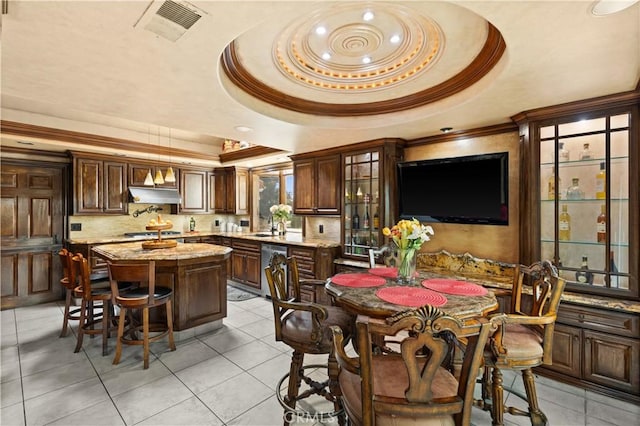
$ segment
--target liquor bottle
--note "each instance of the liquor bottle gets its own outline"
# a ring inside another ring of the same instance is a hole
[[[580,160],[588,160],[592,158],[592,153],[589,146],[589,143],[585,143],[584,145],[583,143],[583,149],[580,154]]]
[[[548,199],[552,200],[555,199],[555,188],[556,190],[555,183],[555,168],[556,167],[552,168],[551,174],[548,180]]]
[[[370,225],[370,221],[369,210],[367,206],[365,204],[365,213],[363,223],[363,229],[369,229]]]
[[[373,227],[374,229],[378,229],[380,225],[379,214],[378,209],[376,209],[373,219]]]
[[[569,151],[565,149],[564,148],[564,144],[563,142],[559,142],[558,147],[559,147],[558,154],[560,163],[561,162],[565,162],[570,161]]]
[[[596,228],[597,234],[597,243],[606,243],[606,205],[602,204],[601,207],[601,213],[598,215],[597,220]]]
[[[194,218],[192,217],[190,217],[189,224],[189,228],[190,232],[191,232],[195,231],[196,223]]]
[[[571,218],[567,211],[567,205],[562,205],[562,211],[559,216],[559,232],[558,239],[562,241],[569,241],[571,238]]]
[[[581,190],[579,186],[579,178],[572,178],[572,184],[567,190],[567,199],[572,200],[579,200],[584,198],[584,194]]]
[[[592,284],[593,282],[593,274],[589,270],[588,263],[588,259],[586,255],[582,255],[582,264],[580,269],[575,273],[576,279],[579,283]]]
[[[352,228],[355,229],[359,229],[360,225],[360,219],[357,206],[355,208],[355,213],[352,218]]]
[[[605,188],[606,184],[606,180],[605,163],[601,161],[599,171],[596,175],[596,188],[595,199],[606,199],[606,193]]]

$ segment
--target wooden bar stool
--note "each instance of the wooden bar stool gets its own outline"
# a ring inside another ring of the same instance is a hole
[[[80,321],[80,308],[71,308],[72,299],[75,297],[81,297],[81,289],[78,285],[77,280],[77,275],[75,270],[75,266],[72,261],[73,253],[63,248],[58,252],[63,268],[63,276],[60,280],[60,284],[65,288],[66,295],[65,300],[65,308],[62,329],[59,337],[65,337],[68,333],[68,324],[69,320]]]
[[[116,352],[114,357],[113,364],[119,364],[123,344],[134,345],[143,345],[144,370],[149,367],[149,344],[168,335],[169,347],[173,352],[176,348],[173,336],[173,322],[171,305],[172,297],[172,289],[155,285],[155,261],[150,261],[149,263],[139,264],[116,264],[108,263],[109,278],[111,285],[111,291],[113,295],[113,303],[120,307]],[[149,323],[149,308],[165,305],[166,311],[166,324]],[[130,323],[125,338],[125,318],[127,310],[138,309],[142,311],[142,325]],[[135,289],[122,293],[118,286],[132,283],[140,284]],[[142,339],[137,338],[136,332],[142,330],[143,335]],[[160,334],[150,337],[149,332],[159,332]]]
[[[72,257],[72,267],[78,275],[82,294],[82,303],[81,303],[77,342],[74,352],[79,352],[83,344],[83,338],[85,334],[93,335],[102,334],[102,350],[103,356],[107,354],[108,350],[107,345],[110,329],[110,317],[112,309],[111,300],[112,297],[110,288],[98,287],[92,287],[88,262],[80,252]],[[95,312],[95,302],[101,302],[101,312]],[[95,327],[100,324],[100,328]]]

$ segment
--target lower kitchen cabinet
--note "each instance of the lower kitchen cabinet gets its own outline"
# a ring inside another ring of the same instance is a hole
[[[541,373],[567,382],[579,384],[589,389],[604,391],[611,395],[640,403],[640,317],[636,314],[572,305],[562,303],[555,327],[553,349],[553,364],[539,369]]]
[[[231,241],[232,250],[231,257],[232,271],[231,276],[233,280],[250,286],[260,290],[261,286],[261,273],[260,269],[261,255],[261,244],[257,242],[252,242],[247,240],[233,239]]]
[[[295,258],[298,266],[300,280],[309,279],[317,279],[324,280],[333,275],[333,260],[336,254],[337,248],[333,249],[329,248],[312,248],[293,246],[288,247],[288,256]],[[301,284],[301,300],[304,301],[323,304],[331,304],[325,290],[324,285],[314,284]]]

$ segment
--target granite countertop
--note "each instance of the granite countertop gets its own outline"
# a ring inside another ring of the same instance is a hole
[[[142,248],[142,241],[134,241],[136,242],[121,243],[100,245],[92,248],[95,253],[111,260],[154,260],[158,261],[163,260],[180,260],[197,258],[215,256],[223,256],[230,253],[232,249],[227,247],[202,243],[178,243],[176,247],[159,249],[148,250]]]
[[[254,232],[231,232],[209,231],[197,231],[195,232],[186,232],[179,234],[163,236],[162,239],[170,239],[208,237],[213,236],[243,239],[263,242],[271,244],[296,245],[317,248],[332,248],[339,247],[340,243],[335,241],[311,238],[303,238],[300,233],[288,233],[284,236],[272,236],[260,237],[255,234],[263,235],[268,233]],[[145,239],[137,239],[126,237],[123,235],[115,236],[93,237],[87,238],[74,238],[67,241],[71,244],[99,244],[120,243],[145,241]],[[147,240],[152,240],[152,237]]]

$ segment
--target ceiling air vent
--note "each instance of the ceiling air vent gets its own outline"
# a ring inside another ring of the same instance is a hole
[[[205,13],[194,6],[186,2],[167,0],[161,3],[159,8],[149,7],[135,26],[139,26],[160,36],[174,42],[176,41],[202,17]]]

